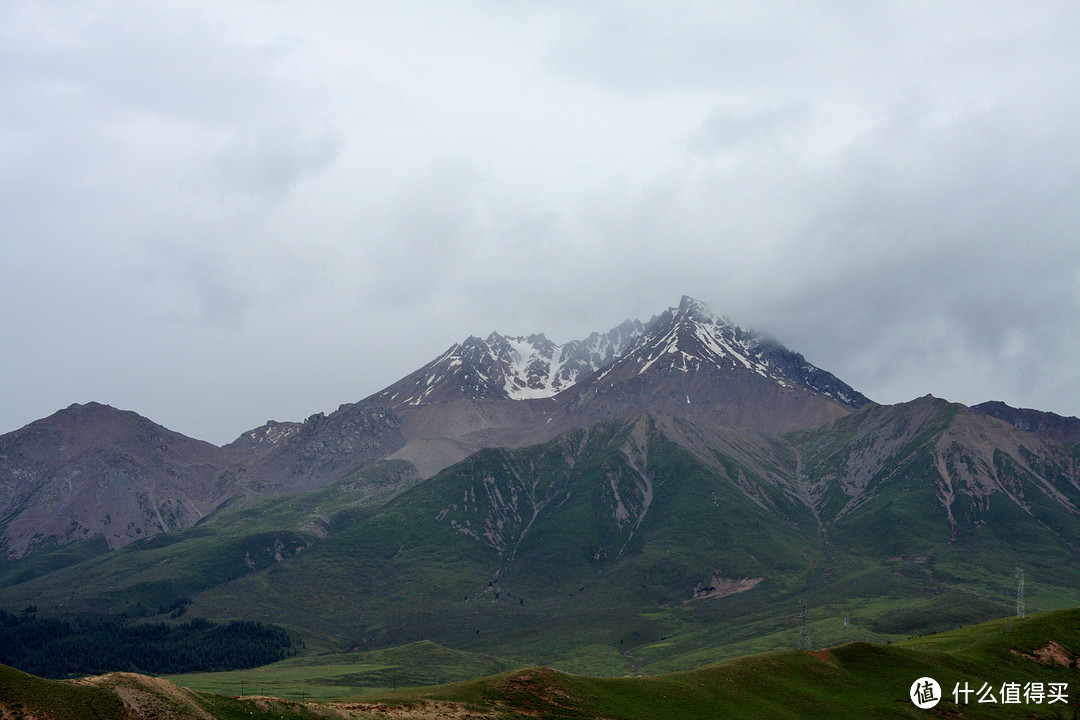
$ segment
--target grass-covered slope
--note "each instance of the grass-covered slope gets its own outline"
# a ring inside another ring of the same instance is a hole
[[[18,562],[0,556],[0,607],[14,612],[33,604],[45,615],[77,612],[124,613],[134,617],[168,614],[205,591],[244,576],[279,565],[335,531],[337,524],[347,524],[369,509],[378,506],[419,480],[411,466],[397,460],[373,465],[315,492],[287,497],[251,499],[237,496],[197,526],[164,534],[109,552],[90,542],[77,546],[41,547]]]
[[[117,719],[128,717],[123,703],[115,694],[99,686],[76,684],[43,679],[0,664],[0,718],[46,718],[58,720],[83,720],[88,718]]]
[[[157,678],[129,673],[117,673],[68,681],[46,680],[0,665],[0,718],[15,720],[312,720],[334,716],[330,712],[272,698],[237,698],[198,693]]]
[[[717,608],[802,588],[815,565],[823,561],[821,546],[801,515],[790,518],[755,503],[727,479],[661,434],[649,418],[630,423],[617,423],[569,434],[556,442],[519,451],[485,450],[412,489],[370,516],[361,518],[269,572],[248,575],[205,594],[202,606],[219,612],[278,617],[285,624],[344,634],[351,648],[370,649],[425,639],[509,657],[565,665],[582,671],[619,673],[633,670],[632,647],[662,640],[683,623],[707,623]]]
[[[652,677],[601,678],[567,674],[544,667],[528,668],[459,683],[367,696],[323,704],[250,696],[259,690],[249,686],[241,698],[195,692],[160,679],[121,673],[76,681],[46,681],[0,666],[0,717],[52,720],[63,718],[99,718],[103,720],[275,718],[403,719],[450,718],[658,720],[794,718],[1071,718],[1080,704],[1080,609],[1034,615],[1022,620],[1000,620],[889,645],[852,643],[817,651],[781,651],[734,659],[693,670]],[[913,681],[925,677],[935,678],[943,692],[937,707],[921,711],[908,698]],[[1001,686],[1040,683],[1044,693],[1041,703],[1019,691],[1015,703],[1005,703]],[[1064,702],[1053,702],[1052,684],[1063,685]],[[984,684],[994,700],[977,702]],[[971,688],[971,695],[953,695],[955,689]],[[297,681],[303,677],[303,667],[295,666]]]
[[[488,448],[422,482],[402,462],[379,463],[311,494],[229,504],[197,526],[108,553],[27,558],[30,564],[0,565],[0,607],[16,612],[34,604],[43,616],[87,610],[148,616],[178,612],[214,620],[246,619],[285,625],[303,638],[309,653],[372,651],[428,640],[460,651],[503,658],[515,665],[545,664],[574,673],[604,675],[669,672],[743,655],[798,646],[803,602],[816,645],[858,640],[887,641],[1003,615],[1014,601],[1016,566],[1025,567],[1029,607],[1044,610],[1080,605],[1080,450],[1047,441],[959,405],[928,397],[896,406],[867,406],[822,430],[768,436],[659,416],[604,422],[525,449]]]
[[[1077,570],[1080,492],[1068,451],[941,400],[924,398],[902,406],[868,407],[823,431],[764,441],[698,432],[650,416],[569,433],[550,443],[520,450],[485,449],[412,489],[372,514],[338,525],[336,532],[288,562],[207,591],[195,609],[273,618],[288,625],[345,637],[348,649],[372,649],[429,639],[458,648],[584,673],[664,672],[751,652],[798,646],[800,601],[806,601],[816,642],[836,643],[859,638],[885,640],[1002,615],[1015,593],[1014,567],[1025,565],[1032,606],[1047,610],[1080,602],[1080,574]]]
[[[167,676],[174,683],[203,692],[224,695],[254,694],[274,696],[294,700],[331,700],[349,696],[414,687],[452,683],[504,672],[516,666],[497,658],[448,648],[426,641],[391,648],[357,653],[324,654],[293,658],[258,668],[225,672],[196,673]]]
[[[430,688],[365,700],[412,704],[421,700],[451,701],[480,712],[494,709],[509,717],[573,718],[611,718],[651,720],[731,717],[743,718],[1011,717],[1016,718],[1069,718],[1080,704],[1080,671],[1076,670],[1080,647],[1080,611],[1072,610],[1043,614],[1016,621],[1001,620],[891,645],[852,643],[815,652],[791,650],[736,659],[693,670],[650,678],[598,678],[569,675],[546,668],[531,668],[436,689]],[[1046,690],[1053,683],[1065,683],[1067,702],[1051,702],[1048,693],[1039,704],[1020,696],[1020,703],[1004,704],[1001,688],[1004,683],[1041,683]],[[909,690],[915,680],[927,676],[939,681],[944,697],[935,709],[920,710],[909,701]],[[954,688],[980,690],[985,683],[991,686],[994,702],[978,703],[978,692],[954,700]]]

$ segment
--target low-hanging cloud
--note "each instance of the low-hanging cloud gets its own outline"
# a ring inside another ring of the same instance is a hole
[[[0,217],[3,374],[10,379],[0,432],[74,402],[94,399],[135,409],[183,432],[224,442],[265,419],[295,419],[377,391],[468,334],[545,332],[558,343],[656,312],[691,293],[740,322],[760,327],[878,401],[895,402],[930,392],[967,403],[990,399],[1080,414],[1076,357],[1080,335],[1080,182],[1078,9],[1066,3],[909,5],[766,3],[473,3],[151,4],[105,0],[67,8],[25,3],[0,10]]]

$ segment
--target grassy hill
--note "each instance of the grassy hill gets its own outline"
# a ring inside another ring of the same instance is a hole
[[[544,667],[527,668],[453,684],[365,696],[326,704],[293,702],[265,697],[228,697],[192,691],[164,680],[122,673],[75,681],[46,681],[0,665],[0,717],[52,720],[65,718],[136,719],[328,718],[559,718],[640,720],[739,718],[870,718],[941,717],[988,718],[1071,718],[1080,704],[1080,609],[1037,614],[1022,620],[999,620],[887,645],[854,642],[818,651],[786,651],[761,654],[654,677],[600,678],[567,674]],[[920,710],[907,697],[914,680],[932,676],[941,685],[943,698],[934,709]],[[1017,703],[1006,704],[1000,690],[1005,683],[1022,686],[1040,682],[1044,690],[1041,704],[1019,694]],[[1064,702],[1052,702],[1051,684],[1063,684]],[[978,692],[987,684],[995,701],[978,703]],[[386,662],[409,661],[411,651],[406,648]],[[974,693],[954,699],[954,688],[971,688]],[[295,679],[303,680],[303,666],[294,664]]]
[[[1000,620],[892,644],[850,643],[820,651],[782,651],[735,659],[697,669],[653,677],[596,678],[571,675],[545,668],[530,668],[448,686],[363,698],[367,703],[422,704],[426,701],[456,703],[475,712],[495,711],[508,717],[615,718],[650,720],[730,717],[747,718],[987,717],[1070,718],[1080,705],[1080,670],[1076,669],[1080,646],[1080,610],[1066,610],[1013,621]],[[1000,687],[1004,684],[1064,683],[1067,702],[1023,702],[1005,705]],[[913,681],[930,676],[940,683],[944,697],[936,708],[920,711],[907,697]],[[996,702],[979,703],[977,693],[988,682]],[[977,692],[954,701],[953,690],[966,686]]]
[[[339,653],[312,655],[294,658],[252,669],[223,672],[193,673],[167,676],[171,682],[203,692],[224,695],[256,694],[274,696],[294,700],[332,700],[348,696],[395,690],[404,688],[451,683],[506,672],[515,666],[498,658],[452,649],[425,641],[387,649],[356,653]]]

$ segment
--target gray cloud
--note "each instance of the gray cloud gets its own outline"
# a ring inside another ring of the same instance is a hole
[[[422,305],[431,301],[444,285],[456,283],[460,266],[471,263],[481,230],[476,205],[477,186],[484,180],[476,169],[464,161],[435,160],[423,175],[410,179],[395,191],[385,206],[366,219],[360,232],[368,237],[362,261],[370,271],[368,294],[373,302],[399,305]]]
[[[298,181],[306,175],[316,174],[322,170],[340,154],[343,142],[343,135],[333,128],[325,127],[310,135],[294,124],[258,127],[253,132],[235,136],[214,156],[208,174],[209,182],[225,193],[242,192],[284,194]]]
[[[222,442],[269,418],[293,419],[374,393],[469,333],[543,331],[560,342],[658,311],[691,293],[740,322],[760,327],[880,401],[900,401],[928,392],[968,403],[992,398],[1079,415],[1080,273],[1080,140],[1077,136],[1080,10],[1068,3],[832,4],[760,3],[343,3],[328,1],[302,4],[89,2],[75,6],[23,3],[0,10],[0,292],[5,390],[0,432],[74,402],[93,399],[135,409],[185,433]]]

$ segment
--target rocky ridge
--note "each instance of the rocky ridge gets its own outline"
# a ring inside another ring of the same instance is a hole
[[[868,402],[861,394],[778,343],[719,316],[694,299],[684,296],[679,304],[644,322],[630,319],[609,330],[560,345],[542,335],[469,337],[384,390],[328,414],[318,413],[301,422],[268,422],[221,448],[173,433],[135,414],[95,403],[74,406],[0,438],[0,541],[6,554],[17,557],[49,537],[63,544],[102,535],[110,548],[193,524],[231,497],[289,494],[317,489],[382,458],[407,459],[425,478],[485,447],[523,447],[593,423],[652,411],[714,425],[772,432],[817,427],[840,418]]]

